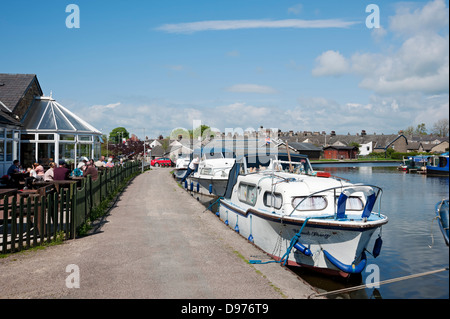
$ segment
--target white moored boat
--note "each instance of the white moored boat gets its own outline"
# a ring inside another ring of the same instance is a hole
[[[226,192],[220,200],[218,215],[223,221],[270,255],[276,261],[287,265],[312,267],[327,273],[338,273],[346,276],[352,273],[359,273],[366,267],[366,248],[372,235],[388,222],[388,218],[380,213],[371,212],[382,190],[376,186],[352,184],[337,178],[333,178],[327,173],[313,171],[306,156],[296,163],[280,161],[272,158],[268,167],[253,171],[247,168],[245,163],[236,163],[230,175],[230,182]],[[373,253],[375,257],[379,254],[382,242],[380,236],[375,242]],[[256,263],[262,261],[250,261]]]
[[[180,156],[179,156],[175,164],[174,174],[175,178],[179,179],[183,178],[186,173],[187,170],[190,162],[191,161],[190,156],[189,154],[184,154]]]
[[[227,186],[229,173],[236,161],[231,154],[224,152],[219,152],[206,152],[202,154],[201,162],[200,160],[197,171],[190,175],[190,179],[193,183],[198,184],[208,191],[211,194],[219,196],[223,196]]]

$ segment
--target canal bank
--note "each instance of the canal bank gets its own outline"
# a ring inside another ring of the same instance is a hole
[[[106,217],[102,221],[94,234],[41,250],[15,254],[0,260],[0,284],[2,288],[1,298],[94,298],[107,299],[111,298],[172,299],[305,299],[317,291],[288,269],[276,264],[252,265],[245,261],[265,254],[222,223],[215,215],[205,211],[205,207],[177,185],[167,169],[161,168],[148,171],[138,176],[128,185]]]

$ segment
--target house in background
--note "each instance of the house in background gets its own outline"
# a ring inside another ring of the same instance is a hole
[[[359,154],[360,156],[364,156],[368,155],[373,152],[373,146],[372,148],[373,143],[371,140],[370,142],[362,144],[360,144],[359,150]]]
[[[430,151],[430,152],[438,154],[439,154],[450,151],[449,150],[449,141],[444,141],[438,144],[433,145],[433,146]]]
[[[304,143],[294,142],[289,142],[288,145],[292,154],[299,154],[306,155],[311,160],[318,160],[321,158],[322,152],[322,147],[315,146],[314,144],[303,142]],[[284,153],[287,151],[286,148],[286,142],[281,142],[278,146],[278,150],[280,153]]]

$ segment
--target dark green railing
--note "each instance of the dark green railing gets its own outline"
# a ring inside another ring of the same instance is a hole
[[[77,229],[87,221],[92,211],[117,190],[121,183],[128,178],[142,169],[142,162],[128,162],[123,165],[101,171],[96,181],[92,180],[90,176],[82,179],[79,187],[74,184],[67,188],[60,188],[58,192],[49,187],[44,188],[38,193],[25,197],[20,195],[4,196],[0,201],[0,239],[0,254],[12,253],[57,240],[72,239],[76,237]]]

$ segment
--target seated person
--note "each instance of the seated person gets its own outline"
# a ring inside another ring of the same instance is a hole
[[[44,181],[52,181],[54,176],[54,169],[56,165],[54,162],[52,162],[49,164],[50,168],[45,172],[44,177]]]
[[[67,167],[67,164],[64,162],[60,162],[60,165],[53,170],[53,179],[56,180],[69,180],[69,177],[70,171]]]
[[[98,161],[97,161],[94,163],[97,168],[104,168],[106,164],[105,161],[105,157],[103,156],[101,156]]]
[[[36,175],[34,177],[38,180],[43,180],[45,174],[43,166],[38,163],[34,163],[33,166],[36,173]]]
[[[25,185],[24,189],[32,189],[32,184],[35,179],[36,181],[37,175],[34,164],[33,165],[32,167],[27,169],[29,176],[25,178]]]
[[[8,174],[11,178],[13,174],[16,173],[20,172],[20,165],[19,160],[14,160],[12,165],[9,168],[7,172],[7,176]]]
[[[98,172],[96,167],[91,162],[87,162],[87,167],[84,173],[87,177],[87,175],[91,175],[91,177],[92,181],[96,181],[98,177]]]
[[[20,181],[25,179],[23,178],[26,176],[21,176],[17,173],[21,173],[21,169],[19,160],[14,160],[12,165],[9,167],[7,172],[8,180],[7,182],[10,187],[19,187]]]

